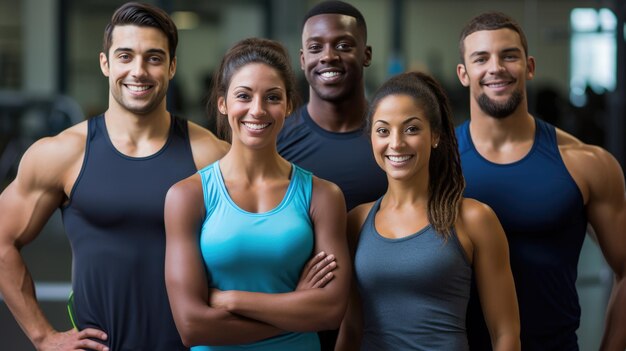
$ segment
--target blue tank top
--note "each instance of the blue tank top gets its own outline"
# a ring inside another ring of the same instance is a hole
[[[469,297],[472,269],[455,232],[447,241],[429,225],[416,233],[403,238],[395,239],[386,238],[379,234],[375,227],[375,216],[380,207],[381,197],[372,207],[362,227],[355,256],[355,276],[362,303],[363,319],[363,336],[361,350],[425,350],[457,351],[468,350],[465,323],[466,310]]]
[[[201,228],[200,241],[201,252],[206,268],[210,285],[221,290],[236,290],[269,293],[282,293],[294,291],[305,263],[311,257],[314,247],[314,235],[309,212],[312,190],[312,174],[293,164],[290,183],[284,197],[278,206],[268,212],[252,213],[242,209],[230,198],[221,173],[218,161],[199,171],[202,179],[206,216]],[[232,346],[208,346],[192,347],[193,351],[206,350],[254,350],[258,351],[319,350],[319,341],[316,333],[294,333],[290,332],[252,344]]]
[[[524,350],[578,350],[576,332],[579,325],[580,311],[576,286],[578,260],[585,234],[587,222],[582,195],[564,164],[558,148],[555,127],[539,119],[535,119],[536,127],[534,143],[527,155],[517,162],[506,164],[496,164],[485,159],[477,152],[471,139],[468,121],[456,128],[463,171],[467,184],[465,196],[488,204],[496,213],[505,231],[509,243],[511,267],[515,282],[520,312],[521,326],[521,342]],[[478,299],[474,289],[468,310],[468,334],[471,348],[475,350],[491,350],[488,336]]]
[[[164,276],[165,233],[163,211],[166,192],[175,183],[193,174],[196,170],[190,145],[186,120],[172,117],[169,137],[162,149],[151,156],[138,158],[128,157],[116,150],[108,135],[103,114],[88,120],[88,133],[83,165],[70,195],[69,204],[62,209],[63,220],[73,253],[72,278],[74,319],[79,329],[91,327],[106,331],[108,338],[105,343],[112,350],[120,351],[153,350],[186,350],[175,327],[166,292]]]
[[[330,181],[339,186],[344,195],[348,211],[360,204],[374,201],[385,193],[387,186],[386,174],[382,171],[375,161],[368,133],[363,130],[341,133],[336,133],[325,130],[316,124],[309,115],[306,104],[287,118],[277,140],[278,152],[286,159],[311,172],[321,178]]]

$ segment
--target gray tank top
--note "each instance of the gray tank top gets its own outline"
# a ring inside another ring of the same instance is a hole
[[[355,258],[355,272],[358,289],[361,297],[363,314],[363,337],[361,350],[468,350],[465,322],[467,305],[469,297],[472,269],[455,232],[447,241],[429,225],[416,233],[400,239],[391,239],[381,236],[375,229],[375,215],[380,207],[381,197],[373,206],[361,230]]]

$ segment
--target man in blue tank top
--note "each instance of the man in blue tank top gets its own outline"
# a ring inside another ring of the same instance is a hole
[[[218,159],[227,151],[227,145],[205,129],[170,114],[166,108],[166,91],[176,71],[177,28],[165,11],[149,5],[128,2],[117,10],[105,30],[104,49],[100,56],[100,68],[109,81],[109,106],[103,114],[73,126],[55,136],[42,139],[32,145],[22,158],[17,176],[0,197],[0,291],[20,326],[38,350],[155,350],[168,351],[185,349],[175,327],[166,294],[164,279],[165,235],[163,213],[165,195],[170,186]],[[70,304],[76,328],[62,332],[54,330],[45,317],[37,301],[31,276],[20,254],[20,249],[38,236],[43,226],[57,208],[61,208],[65,227],[73,252],[73,297]]]
[[[519,302],[521,325],[521,344],[523,350],[578,350],[576,331],[579,325],[580,310],[576,288],[577,265],[588,222],[593,227],[604,256],[617,277],[609,303],[602,350],[625,350],[626,343],[626,203],[623,171],[615,158],[603,149],[583,143],[571,135],[528,114],[526,84],[535,74],[535,59],[529,55],[526,39],[520,26],[510,17],[501,13],[485,13],[474,18],[463,29],[459,45],[462,63],[457,66],[457,74],[462,84],[469,88],[471,119],[456,128],[466,186],[465,196],[490,204],[499,217],[509,240],[511,265]],[[467,326],[471,350],[488,350],[492,347],[475,293],[469,304]]]

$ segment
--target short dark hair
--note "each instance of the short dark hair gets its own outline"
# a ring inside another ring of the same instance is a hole
[[[248,38],[235,43],[226,53],[223,57],[218,69],[214,74],[212,82],[211,97],[207,104],[207,111],[209,118],[216,116],[217,133],[222,140],[230,141],[231,136],[230,129],[226,116],[221,113],[218,108],[218,101],[219,97],[225,97],[233,76],[244,66],[254,63],[262,63],[272,68],[278,72],[285,86],[287,102],[289,107],[293,110],[297,107],[299,100],[296,84],[295,75],[291,66],[287,49],[277,41],[260,38]]]
[[[128,2],[118,8],[113,14],[110,21],[107,25],[104,32],[103,49],[104,54],[108,57],[108,53],[112,44],[112,32],[116,26],[131,25],[156,28],[165,34],[168,40],[169,48],[170,62],[176,55],[176,51],[178,40],[178,34],[176,25],[168,14],[163,10],[153,5],[144,3],[134,2]]]
[[[522,45],[524,50],[525,57],[528,57],[528,46],[526,37],[521,27],[512,17],[500,12],[486,12],[475,17],[466,24],[461,32],[459,44],[459,50],[461,62],[464,62],[464,55],[465,51],[464,42],[465,38],[474,32],[488,30],[496,30],[504,28],[510,29],[518,33]]]
[[[316,15],[329,14],[336,14],[349,16],[355,18],[357,22],[357,27],[363,31],[365,43],[367,40],[367,27],[365,19],[360,11],[352,5],[342,1],[331,0],[329,1],[324,1],[319,3],[310,9],[305,15],[302,24],[303,28],[308,19]]]
[[[368,129],[371,133],[372,119],[382,99],[391,95],[404,95],[409,97],[414,101],[415,105],[423,108],[433,133],[439,136],[438,146],[432,149],[429,162],[428,209],[428,218],[433,227],[446,238],[450,236],[458,215],[465,185],[460,163],[460,159],[449,100],[442,86],[431,76],[422,72],[405,72],[391,78],[380,86],[374,94],[367,116]]]

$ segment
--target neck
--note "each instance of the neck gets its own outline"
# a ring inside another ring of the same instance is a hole
[[[535,124],[534,119],[528,112],[526,101],[522,101],[516,110],[510,115],[503,118],[498,118],[488,115],[479,107],[477,103],[473,100],[471,106],[471,118],[470,131],[474,142],[496,144],[502,144],[512,142],[523,142],[534,139]]]
[[[394,207],[413,206],[417,205],[426,208],[428,201],[429,194],[428,189],[428,176],[424,177],[417,177],[417,179],[413,178],[406,180],[396,180],[388,176],[388,187],[385,195],[385,199],[388,205]]]
[[[237,142],[233,142],[232,146],[224,157],[220,161],[220,168],[225,179],[238,179],[250,184],[260,180],[271,178],[288,178],[291,171],[291,164],[280,156],[277,151],[275,145],[273,148],[255,149],[251,149],[244,146]]]
[[[368,103],[363,92],[338,102],[324,100],[320,98],[311,90],[310,93],[310,98],[307,109],[314,122],[322,128],[328,131],[335,132],[348,132],[357,130],[363,127],[364,121],[368,106]]]

